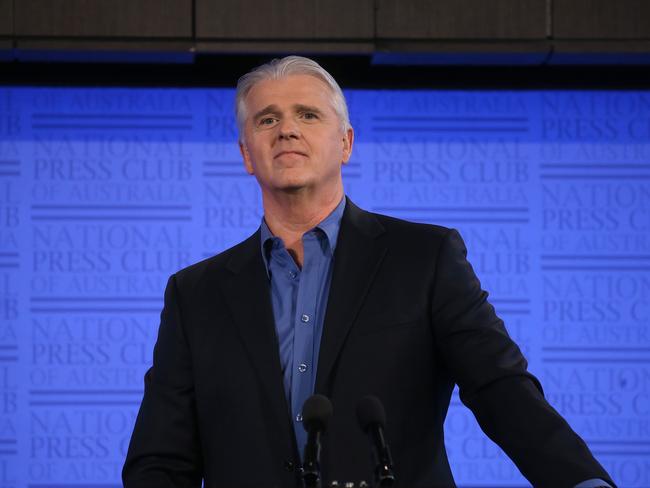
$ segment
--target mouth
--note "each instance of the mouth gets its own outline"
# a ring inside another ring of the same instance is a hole
[[[308,156],[304,153],[299,151],[293,151],[285,150],[287,151],[282,151],[278,153],[274,156],[274,158],[278,158],[282,156],[292,155],[297,156],[301,156],[305,157]]]

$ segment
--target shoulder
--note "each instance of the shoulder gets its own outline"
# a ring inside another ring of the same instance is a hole
[[[421,235],[425,235],[442,238],[452,230],[446,227],[429,223],[423,223],[410,221],[362,209],[348,198],[346,204],[343,216],[343,224],[348,223],[370,234],[385,233],[403,233]]]
[[[378,246],[386,251],[391,258],[402,265],[411,268],[423,266],[428,269],[431,263],[437,263],[445,255],[466,255],[466,249],[459,233],[455,230],[444,226],[427,223],[413,222],[361,209],[348,200],[349,205],[344,216],[341,229],[341,237],[342,241],[361,239],[362,246],[368,248]]]
[[[248,259],[255,257],[255,253],[260,253],[259,240],[259,229],[248,238],[232,247],[221,252],[213,256],[188,266],[178,271],[171,276],[176,282],[178,287],[184,289],[190,289],[194,288],[204,281],[207,276],[215,277],[229,272],[230,268],[236,263],[244,259]]]
[[[382,224],[388,233],[395,234],[411,235],[436,239],[444,239],[453,229],[443,226],[434,224],[417,222],[410,221],[377,213],[367,212]]]
[[[450,252],[454,254],[466,255],[465,245],[458,231],[452,228],[434,224],[414,222],[379,214],[373,214],[386,230],[384,241],[392,254],[402,256],[408,262],[419,263],[428,267],[428,263],[438,262],[442,259],[446,259]]]
[[[358,220],[365,220],[374,222],[374,226],[382,229],[381,236],[387,243],[409,247],[419,244],[424,244],[428,246],[434,244],[438,245],[453,236],[458,236],[458,232],[454,229],[439,225],[428,223],[414,222],[382,214],[371,212],[354,207],[353,212],[356,214],[354,218]]]

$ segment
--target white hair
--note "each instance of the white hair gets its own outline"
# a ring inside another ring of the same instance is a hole
[[[235,106],[235,112],[240,141],[243,141],[244,126],[247,115],[246,98],[254,85],[265,80],[274,80],[293,75],[309,75],[321,80],[330,88],[332,107],[339,118],[344,132],[351,128],[346,100],[340,87],[333,77],[317,63],[309,58],[293,55],[278,59],[274,59],[256,68],[239,78],[236,89]]]

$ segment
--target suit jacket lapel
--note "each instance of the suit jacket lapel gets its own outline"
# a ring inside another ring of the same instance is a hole
[[[374,216],[358,208],[348,198],[342,219],[334,257],[334,267],[320,348],[315,391],[326,394],[330,392],[330,377],[346,338],[386,252],[386,248],[378,238],[384,232],[384,228]]]
[[[277,338],[275,330],[274,319],[270,294],[270,286],[260,251],[260,234],[259,230],[239,247],[235,249],[226,267],[231,273],[230,279],[224,280],[220,283],[221,290],[225,297],[245,348],[259,376],[262,387],[271,403],[267,407],[275,413],[275,418],[286,420],[284,432],[293,433],[290,417],[290,411],[285,398]]]

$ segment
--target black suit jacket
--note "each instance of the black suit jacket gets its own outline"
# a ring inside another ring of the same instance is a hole
[[[331,398],[335,412],[323,441],[322,474],[327,481],[373,481],[368,441],[355,422],[356,401],[369,393],[378,396],[387,412],[386,436],[392,450],[399,487],[455,487],[445,451],[443,425],[454,383],[459,384],[461,400],[473,411],[486,434],[500,445],[535,487],[568,488],[588,478],[610,479],[582,441],[544,399],[538,381],[526,371],[526,361],[496,315],[466,258],[466,249],[458,233],[442,227],[412,223],[363,211],[348,200],[341,224],[317,370],[316,391]],[[284,391],[268,281],[260,252],[260,231],[245,241],[216,256],[178,272],[169,279],[153,363],[145,378],[145,392],[122,475],[127,488],[199,486],[203,476],[207,487],[296,487],[299,457]]]

